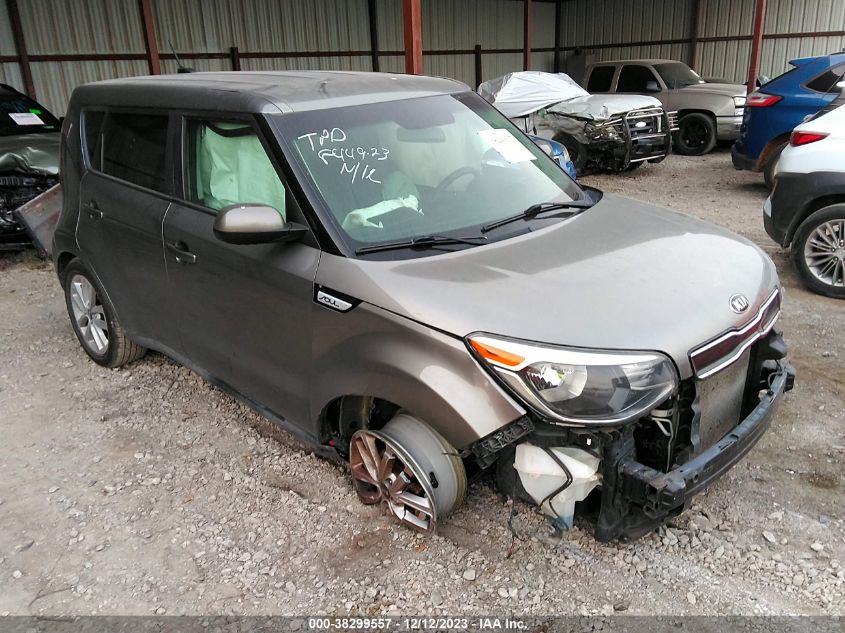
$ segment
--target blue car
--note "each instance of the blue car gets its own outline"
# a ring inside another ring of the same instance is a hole
[[[794,68],[765,84],[747,100],[740,136],[732,151],[732,161],[737,170],[763,171],[767,185],[771,188],[781,152],[788,144],[791,131],[808,116],[814,114],[834,100],[842,91],[841,83],[845,74],[845,52],[825,56],[796,59],[789,62]]]
[[[529,134],[529,138],[555,160],[562,169],[574,180],[577,178],[577,171],[568,151],[563,144],[553,140]]]

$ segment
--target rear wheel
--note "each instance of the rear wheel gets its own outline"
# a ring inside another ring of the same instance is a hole
[[[93,361],[107,367],[117,367],[141,358],[147,350],[133,342],[125,333],[104,293],[93,276],[78,259],[73,259],[63,271],[62,279],[68,313],[75,333],[84,350]]]
[[[845,299],[845,203],[824,208],[814,213],[800,225],[793,240],[792,251],[793,261],[806,286],[816,293],[829,297]]]
[[[691,156],[698,156],[708,153],[715,147],[717,139],[716,124],[711,116],[701,113],[691,113],[683,116],[680,121],[679,128],[674,137],[674,148],[677,154]]]

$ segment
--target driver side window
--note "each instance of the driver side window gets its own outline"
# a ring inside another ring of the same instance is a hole
[[[254,128],[249,123],[228,121],[190,120],[187,127],[187,157],[184,177],[185,187],[185,199],[215,211],[231,205],[256,203],[272,206],[286,219],[286,191]]]

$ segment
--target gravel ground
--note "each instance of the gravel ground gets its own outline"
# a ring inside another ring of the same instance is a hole
[[[73,336],[53,269],[30,254],[0,257],[0,432],[0,613],[23,614],[456,614],[845,614],[845,509],[842,504],[845,446],[845,304],[810,294],[801,288],[786,256],[769,241],[762,228],[760,207],[765,195],[758,176],[733,171],[724,148],[704,158],[674,158],[631,174],[585,178],[587,184],[684,211],[730,228],[756,241],[775,259],[787,289],[782,323],[800,379],[757,449],[669,526],[631,544],[599,544],[583,523],[556,541],[534,507],[517,504],[514,539],[506,524],[510,510],[485,481],[471,486],[466,504],[444,523],[438,537],[425,538],[398,526],[380,512],[357,503],[345,470],[311,455],[305,447],[190,372],[156,353],[122,370],[107,370],[90,363]]]

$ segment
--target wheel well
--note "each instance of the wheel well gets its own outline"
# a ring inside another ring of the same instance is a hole
[[[705,110],[693,109],[685,109],[683,110],[679,110],[678,113],[679,120],[685,116],[691,114],[702,114],[707,116],[712,119],[715,123],[716,118],[714,113],[710,111]]]
[[[767,143],[761,152],[758,158],[758,166],[761,168],[765,167],[771,155],[780,147],[788,142],[790,137],[790,132],[776,137]]]
[[[347,395],[336,398],[323,409],[320,420],[320,443],[332,446],[344,457],[348,457],[348,448],[352,435],[358,430],[364,428],[379,429],[389,422],[401,407],[384,399],[361,395]]]
[[[62,252],[56,259],[56,268],[57,272],[60,277],[63,275],[65,269],[70,262],[76,257],[73,253],[67,252]]]
[[[845,193],[839,193],[820,197],[810,202],[793,221],[784,246],[791,244],[800,226],[812,215],[816,212],[831,205],[845,203]]]

